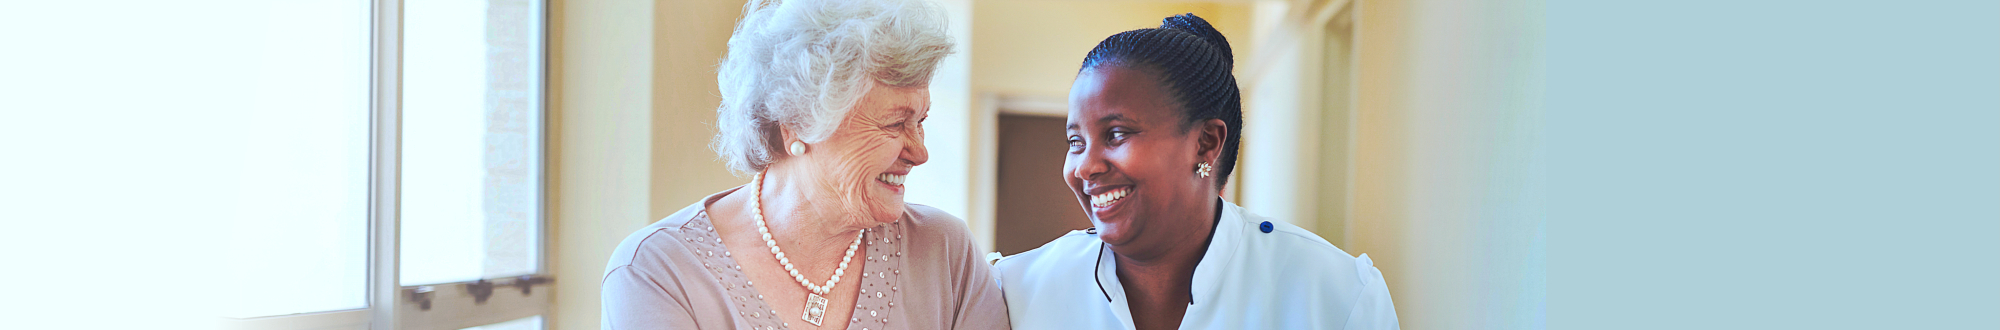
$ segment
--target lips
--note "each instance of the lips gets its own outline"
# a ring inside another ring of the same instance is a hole
[[[877,180],[892,186],[899,187],[903,186],[906,178],[906,174],[884,173],[877,176]]]
[[[1090,204],[1096,207],[1102,208],[1113,204],[1129,195],[1132,190],[1131,187],[1118,187],[1118,188],[1090,196]]]

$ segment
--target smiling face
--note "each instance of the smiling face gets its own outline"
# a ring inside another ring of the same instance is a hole
[[[893,87],[877,83],[859,101],[833,133],[824,141],[812,145],[803,157],[809,165],[820,196],[837,196],[846,214],[867,215],[866,221],[885,223],[896,221],[905,209],[903,179],[913,167],[928,162],[928,153],[923,143],[924,135],[922,124],[928,113],[929,95],[927,86]],[[866,227],[874,225],[864,223],[859,225]]]
[[[1116,65],[1107,65],[1085,70],[1079,74],[1072,86],[1067,126],[1069,148],[1065,163],[1065,179],[1097,229],[1100,239],[1114,246],[1176,244],[1191,232],[1206,232],[1198,226],[1206,226],[1208,216],[1197,214],[1216,198],[1211,178],[1201,178],[1194,173],[1195,164],[1211,160],[1217,152],[1203,147],[1203,139],[1212,125],[1186,126],[1180,109],[1153,74]]]

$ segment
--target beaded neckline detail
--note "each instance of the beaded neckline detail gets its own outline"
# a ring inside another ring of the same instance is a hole
[[[862,290],[856,300],[847,329],[884,330],[890,322],[903,317],[893,311],[906,307],[899,304],[904,264],[902,257],[906,252],[902,236],[904,221],[870,228],[864,236],[867,246],[861,249],[864,261],[859,267],[863,275],[858,282]],[[682,226],[682,234],[704,266],[719,281],[725,292],[738,329],[790,329],[789,325],[760,294],[724,245],[707,214],[703,212]]]

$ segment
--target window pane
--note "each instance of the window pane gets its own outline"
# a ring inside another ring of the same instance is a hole
[[[420,285],[535,273],[538,269],[541,111],[540,91],[541,34],[540,5],[527,0],[448,0],[405,2],[402,140],[400,284]]]
[[[237,141],[246,156],[217,165],[231,168],[229,210],[219,214],[229,221],[226,282],[233,288],[224,291],[222,315],[242,318],[360,308],[366,307],[368,208],[370,8],[367,1],[255,1],[258,33],[256,63],[243,63],[255,68],[257,82],[251,90],[236,92],[256,107],[230,126],[242,135]]]

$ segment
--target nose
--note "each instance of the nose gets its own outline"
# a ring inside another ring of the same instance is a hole
[[[921,134],[911,134],[908,141],[905,142],[905,146],[901,158],[912,166],[922,165],[928,161],[929,155]]]
[[[1095,177],[1107,172],[1109,168],[1108,163],[1100,149],[1092,145],[1074,159],[1078,162],[1072,169],[1070,175],[1083,181],[1093,181]]]

